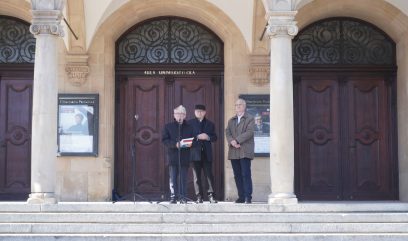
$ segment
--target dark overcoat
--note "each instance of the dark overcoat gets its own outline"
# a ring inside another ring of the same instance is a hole
[[[162,135],[162,142],[167,148],[168,165],[178,166],[179,150],[176,145],[179,140],[182,139],[194,137],[193,132],[193,128],[184,120],[181,126],[177,121],[173,121],[173,122],[166,124],[163,130]],[[188,166],[190,161],[190,148],[181,148],[180,153],[180,160],[182,166]],[[179,129],[180,131],[180,137],[179,134]]]
[[[213,123],[209,120],[205,118],[202,121],[202,130],[200,121],[196,118],[192,119],[187,122],[192,126],[193,130],[193,134],[195,138],[193,144],[193,146],[191,150],[191,157],[192,161],[199,161],[201,157],[201,150],[205,151],[206,156],[206,160],[211,162],[212,160],[212,147],[211,143],[217,140],[217,136],[215,132],[215,127]],[[199,140],[198,141],[197,136],[202,133],[206,133],[209,137],[211,139],[207,140]]]

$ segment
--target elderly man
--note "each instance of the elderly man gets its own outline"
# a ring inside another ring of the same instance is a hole
[[[181,105],[174,109],[174,121],[165,125],[162,136],[162,143],[168,148],[169,172],[170,200],[170,203],[173,204],[177,202],[177,198],[180,199],[180,203],[187,203],[186,199],[187,181],[187,175],[190,159],[190,148],[192,143],[182,146],[179,142],[183,139],[193,137],[193,128],[185,122],[186,114],[186,109]],[[177,178],[179,178],[179,182],[177,182]]]
[[[252,189],[251,166],[251,161],[254,157],[254,130],[255,126],[253,117],[246,112],[246,102],[242,99],[238,99],[235,104],[235,109],[236,115],[229,119],[227,128],[226,129],[226,137],[229,145],[228,158],[231,162],[238,193],[238,198],[234,203],[251,203],[252,199]]]
[[[193,164],[194,188],[197,199],[196,203],[203,203],[203,194],[201,178],[201,170],[203,170],[205,178],[207,182],[208,189],[207,190],[208,199],[210,203],[217,203],[214,193],[214,189],[212,167],[212,149],[211,142],[217,141],[217,136],[215,132],[215,128],[213,123],[205,117],[206,115],[206,109],[205,105],[199,104],[195,106],[195,117],[187,122],[193,127],[193,133],[195,137],[195,140],[191,149],[191,160]]]

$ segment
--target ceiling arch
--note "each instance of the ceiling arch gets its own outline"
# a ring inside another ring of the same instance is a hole
[[[253,0],[234,0],[234,4],[232,4],[228,1],[222,0],[205,0],[227,15],[235,24],[240,30],[246,41],[248,48],[252,47],[252,33],[253,11],[254,4]],[[86,31],[86,46],[89,47],[96,32],[100,25],[110,16],[121,7],[131,1],[129,0],[85,0],[84,4]],[[96,9],[95,5],[99,5]]]
[[[384,0],[392,5],[397,8],[406,15],[408,16],[408,1],[404,0]],[[294,2],[294,10],[298,10],[300,9],[309,3],[315,1],[313,0],[293,0]]]

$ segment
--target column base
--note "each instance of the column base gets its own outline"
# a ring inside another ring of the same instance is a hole
[[[28,198],[27,201],[28,204],[57,204],[57,200],[54,193],[31,193]]]
[[[297,204],[298,202],[297,198],[296,197],[293,193],[273,193],[268,196],[268,204],[286,205]]]

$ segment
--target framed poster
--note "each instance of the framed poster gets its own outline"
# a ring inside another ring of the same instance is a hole
[[[268,157],[270,152],[269,140],[270,138],[270,116],[269,118],[270,110],[270,95],[240,95],[239,98],[245,99],[247,106],[247,112],[253,116],[255,120],[255,130],[254,134],[255,144],[255,156],[264,157]]]
[[[58,145],[58,156],[98,156],[98,122],[99,100],[99,94],[58,94],[58,135],[57,139]]]

